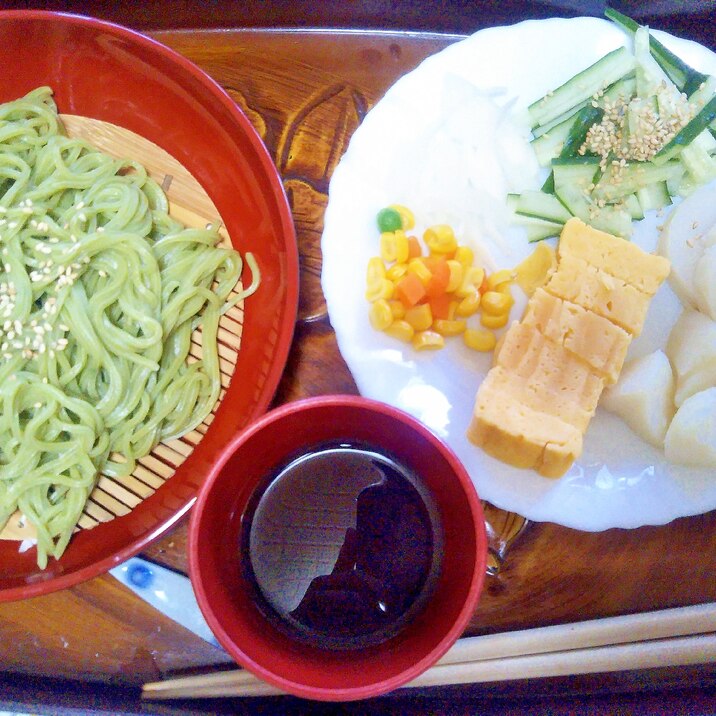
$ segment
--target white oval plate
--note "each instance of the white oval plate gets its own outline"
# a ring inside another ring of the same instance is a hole
[[[539,170],[527,142],[530,135],[523,113],[527,105],[629,39],[608,21],[590,18],[525,21],[513,26],[486,29],[443,50],[400,79],[372,109],[354,135],[331,180],[322,241],[323,263],[322,286],[339,347],[363,395],[394,405],[421,419],[450,445],[467,468],[482,499],[536,521],[549,521],[587,531],[662,523],[716,508],[716,478],[712,471],[668,464],[662,453],[638,438],[621,420],[599,408],[587,432],[583,455],[562,479],[553,480],[497,462],[468,441],[465,435],[477,389],[489,366],[491,357],[474,353],[453,338],[442,351],[421,353],[371,328],[364,294],[366,264],[379,250],[375,218],[379,209],[394,202],[411,206],[421,224],[451,223],[462,240],[486,251],[482,258],[491,268],[512,267],[532,250],[520,229],[507,226],[505,194],[541,185]],[[630,358],[663,346],[681,307],[670,288],[665,284],[652,303],[643,334],[630,346]],[[716,74],[716,55],[696,43],[654,33],[693,68]],[[633,240],[648,250],[655,249],[658,226],[667,213],[638,222]],[[518,318],[525,302],[516,302],[514,317]]]

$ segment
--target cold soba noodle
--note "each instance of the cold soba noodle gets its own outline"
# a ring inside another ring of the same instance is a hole
[[[44,568],[49,556],[61,557],[100,473],[115,477],[131,474],[138,459],[148,454],[160,441],[183,435],[202,422],[217,402],[220,389],[217,332],[221,314],[257,288],[258,270],[250,254],[245,256],[254,280],[246,290],[229,298],[243,270],[239,252],[218,246],[221,237],[216,230],[187,228],[169,216],[167,197],[138,162],[114,159],[81,140],[65,137],[50,88],[42,87],[16,101],[0,105],[0,402],[0,529],[17,509],[37,528],[37,563]],[[193,330],[202,328],[202,356],[194,362],[187,362]]]

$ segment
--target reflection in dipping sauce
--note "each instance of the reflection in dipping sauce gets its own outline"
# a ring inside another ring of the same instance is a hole
[[[242,527],[241,551],[245,573],[256,589],[257,605],[277,627],[292,637],[322,648],[351,649],[380,643],[392,637],[422,609],[439,575],[442,536],[435,509],[429,495],[416,476],[392,459],[363,444],[333,443],[316,445],[278,470],[256,493],[248,507]]]

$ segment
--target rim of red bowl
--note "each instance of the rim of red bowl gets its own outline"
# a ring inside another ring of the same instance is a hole
[[[296,276],[295,282],[287,281],[287,306],[293,307],[291,319],[283,322],[274,354],[280,359],[273,362],[265,381],[262,398],[256,402],[249,424],[268,409],[283,372],[293,336],[298,302],[298,253],[294,223],[279,172],[262,140],[246,116],[221,86],[214,79],[195,64],[171,48],[138,31],[116,23],[74,13],[45,10],[0,10],[0,23],[6,18],[51,20],[60,19],[66,22],[88,26],[134,41],[164,55],[198,80],[231,115],[244,132],[251,144],[271,186],[281,220],[281,229],[286,238],[286,261],[288,265],[288,276]],[[194,494],[168,518],[161,521],[153,528],[104,559],[93,562],[72,572],[45,581],[0,591],[0,602],[19,600],[42,595],[70,587],[100,575],[137,554],[171,529],[188,513],[198,498]]]
[[[360,396],[334,394],[301,399],[273,409],[245,428],[229,443],[215,463],[200,490],[190,520],[188,536],[189,569],[191,582],[200,608],[214,635],[232,657],[260,678],[294,696],[324,701],[342,701],[366,699],[388,693],[415,678],[440,659],[464,631],[477,606],[483,590],[487,566],[487,538],[483,508],[468,472],[453,450],[422,422],[405,411],[377,400]],[[227,633],[211,606],[211,600],[200,576],[198,535],[204,507],[210,492],[222,469],[237,448],[266,426],[292,413],[325,406],[332,407],[339,406],[367,408],[406,423],[441,451],[465,489],[465,495],[475,520],[477,550],[480,560],[475,566],[466,599],[455,622],[432,651],[403,672],[379,682],[363,686],[343,688],[315,687],[297,683],[276,674],[247,656]]]

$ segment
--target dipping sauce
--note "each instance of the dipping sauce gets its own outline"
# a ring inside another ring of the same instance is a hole
[[[366,445],[344,442],[317,445],[289,460],[257,490],[244,515],[241,536],[242,566],[255,591],[258,608],[280,629],[293,638],[326,649],[353,649],[378,644],[392,637],[422,610],[439,576],[443,534],[433,502],[419,478],[393,458]]]

